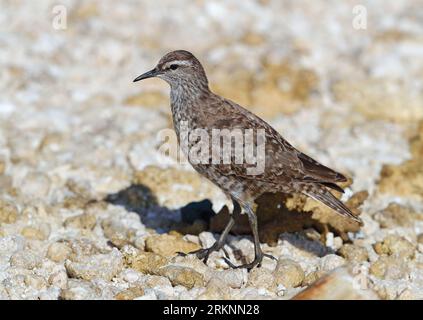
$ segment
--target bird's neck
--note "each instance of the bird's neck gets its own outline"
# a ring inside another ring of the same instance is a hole
[[[179,136],[180,125],[185,122],[190,127],[196,126],[195,120],[201,112],[201,108],[205,107],[204,99],[205,99],[212,94],[208,86],[207,82],[201,83],[195,83],[185,81],[171,84],[171,90],[170,97],[174,128]]]
[[[199,80],[188,81],[188,80],[171,83],[171,87],[170,98],[172,110],[173,113],[178,112],[184,111],[187,109],[201,105],[200,101],[205,97],[211,93],[208,86],[207,80],[203,81]]]

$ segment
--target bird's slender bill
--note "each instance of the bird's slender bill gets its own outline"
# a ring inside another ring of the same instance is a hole
[[[149,78],[154,77],[158,74],[158,71],[156,69],[152,69],[154,70],[151,70],[139,76],[132,81],[135,82],[145,79]]]

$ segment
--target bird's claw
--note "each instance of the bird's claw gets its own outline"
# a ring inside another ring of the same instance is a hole
[[[246,268],[249,272],[252,269],[257,266],[260,267],[263,259],[265,257],[269,258],[273,260],[277,261],[277,258],[269,254],[262,253],[258,255],[257,255],[253,261],[252,262],[240,265],[235,265],[227,258],[223,258],[224,260],[229,266],[230,267],[234,269]]]
[[[178,252],[176,253],[180,256],[184,256],[184,257],[188,255],[195,254],[198,259],[203,260],[204,263],[207,263],[209,257],[212,252],[219,250],[218,246],[212,245],[214,246],[212,246],[208,248],[200,249],[186,253],[182,252]]]

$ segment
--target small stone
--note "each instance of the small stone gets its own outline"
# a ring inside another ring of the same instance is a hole
[[[339,254],[347,260],[353,262],[360,262],[367,261],[368,259],[368,253],[366,249],[366,248],[351,244],[345,244],[340,248],[339,253]]]
[[[302,283],[302,286],[309,286],[311,285],[319,279],[325,274],[325,272],[320,270],[316,270],[318,271],[313,271],[307,274],[304,279]]]
[[[381,242],[377,242],[374,246],[374,249],[378,255],[386,255],[398,257],[404,259],[411,259],[414,257],[416,248],[413,244],[403,237],[396,235],[387,235]]]
[[[274,276],[270,270],[265,268],[255,268],[249,272],[247,286],[251,286],[257,288],[264,288],[270,291],[276,291],[277,285],[275,281],[275,277]]]
[[[48,236],[41,230],[37,228],[29,226],[25,227],[21,230],[21,236],[22,234],[25,238],[33,240],[45,240]]]
[[[31,250],[24,250],[17,252],[11,256],[10,261],[10,265],[14,267],[18,267],[30,270],[41,266],[42,262],[42,258],[40,255],[35,252]]]
[[[409,270],[407,266],[403,260],[390,256],[380,256],[379,259],[371,264],[369,269],[369,273],[381,279],[394,280],[402,279],[406,277]]]
[[[203,275],[191,268],[179,266],[169,265],[168,266],[162,267],[159,271],[160,275],[167,277],[174,286],[181,285],[191,289],[194,287],[202,287],[205,285],[205,281]]]
[[[374,215],[374,219],[379,223],[381,228],[393,228],[398,226],[405,227],[412,227],[412,226],[416,220],[421,220],[421,214],[409,207],[403,206],[395,203],[391,203],[388,207],[378,212]]]
[[[226,300],[230,298],[230,289],[227,285],[227,284],[222,281],[218,278],[211,278],[209,282],[207,283],[206,290],[199,296],[198,297],[199,300]]]
[[[138,272],[134,271],[136,270],[129,269],[125,269],[122,273],[122,278],[127,282],[132,283],[138,281],[140,277]]]
[[[75,279],[69,279],[67,288],[61,290],[60,298],[64,300],[91,300],[97,298],[101,294],[100,289],[96,287],[91,283],[87,281]]]
[[[118,293],[115,297],[116,300],[132,300],[136,298],[144,295],[144,291],[142,288],[136,287],[131,287]]]
[[[73,228],[90,230],[94,229],[95,226],[97,221],[95,215],[86,213],[84,213],[79,215],[68,218],[64,221],[64,226],[68,228],[69,227]]]
[[[131,242],[131,237],[135,236],[135,231],[126,228],[125,226],[114,219],[104,219],[101,224],[105,237],[109,239],[112,244],[118,248],[121,248]]]
[[[76,262],[71,261],[67,260],[65,263],[66,270],[69,276],[69,277],[87,280],[92,280],[98,278],[108,280],[110,280],[118,274],[122,270],[123,266],[122,256],[120,252],[115,248],[108,254],[102,254],[90,256],[83,257],[80,261]]]
[[[105,253],[97,247],[97,246],[93,241],[85,238],[81,238],[83,239],[74,239],[70,241],[66,241],[65,243],[71,248],[72,252],[69,258],[70,260],[74,261],[78,261],[81,257],[95,255],[101,253]]]
[[[203,248],[208,248],[212,246],[215,242],[216,240],[212,233],[210,232],[203,232],[199,234],[199,240]]]
[[[40,276],[36,275],[26,275],[24,279],[24,281],[25,285],[26,285],[33,288],[37,290],[41,290],[45,288],[46,288],[46,282],[44,278]]]
[[[144,286],[147,287],[151,288],[162,287],[171,287],[172,285],[169,279],[163,276],[151,275],[145,275],[147,276],[143,277],[141,281]]]
[[[417,238],[417,242],[420,244],[423,244],[423,233],[422,233],[420,234],[419,234]]]
[[[55,262],[61,262],[67,259],[70,255],[72,251],[71,248],[64,243],[60,242],[55,242],[50,245],[47,251],[47,258]]]
[[[128,266],[137,271],[142,273],[149,274],[157,274],[159,269],[168,263],[168,259],[158,254],[153,253],[149,252],[142,252],[135,255],[125,255],[125,261]]]
[[[238,289],[242,287],[247,281],[248,272],[244,269],[227,269],[229,270],[217,271],[213,271],[211,278],[215,278],[219,279],[224,283],[231,288]]]
[[[146,252],[147,251],[159,254],[166,257],[170,257],[175,255],[179,252],[188,253],[200,249],[199,245],[183,240],[182,236],[178,236],[173,234],[163,234],[159,235],[153,235],[146,238],[145,243]]]
[[[337,255],[333,254],[329,254],[325,256],[320,260],[320,269],[326,272],[330,271],[334,269],[344,265],[345,263],[345,259]]]
[[[4,200],[0,199],[0,223],[6,223],[8,224],[16,222],[18,215],[18,211],[17,207],[13,204]]]
[[[279,259],[275,270],[273,273],[275,280],[276,284],[282,284],[286,288],[294,288],[300,286],[304,279],[305,275],[303,270],[300,265],[296,262],[290,259]]]
[[[67,273],[63,270],[64,271],[59,271],[52,273],[48,279],[48,283],[53,286],[57,287],[61,289],[65,289],[67,285],[68,280]]]

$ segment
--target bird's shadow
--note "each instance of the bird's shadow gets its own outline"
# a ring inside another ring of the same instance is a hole
[[[171,209],[160,205],[156,196],[148,186],[141,184],[134,184],[117,192],[107,195],[104,200],[109,203],[114,205],[123,206],[127,211],[134,212],[138,214],[142,223],[148,228],[155,230],[159,234],[168,232],[172,230],[182,231],[181,225],[187,226],[191,225],[200,220],[204,222],[206,230],[214,232],[214,236],[216,240],[222,230],[224,225],[229,217],[228,211],[225,207],[217,214],[213,209],[211,201],[208,198],[198,202],[191,202],[184,206],[177,209]],[[279,235],[279,239],[288,242],[297,248],[311,253],[317,256],[323,256],[334,251],[325,245],[321,241],[310,239],[305,236],[303,230],[292,228],[287,231],[281,231]],[[243,235],[252,239],[249,229],[244,228],[248,223],[245,215],[241,215],[236,223],[232,233],[232,237]],[[296,215],[303,214],[290,211],[282,210],[283,214],[280,218],[287,219],[296,219]],[[228,245],[235,253],[240,251],[232,244],[228,242]],[[217,218],[219,218],[221,226],[216,226]],[[237,224],[245,226],[237,229]],[[260,204],[259,202],[258,213],[260,213]],[[271,243],[263,238],[262,241]]]

